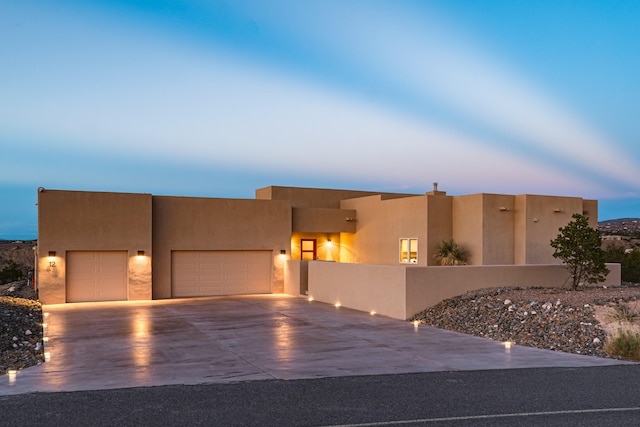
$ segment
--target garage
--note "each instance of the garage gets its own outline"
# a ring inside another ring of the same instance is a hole
[[[272,251],[219,251],[214,250],[210,251],[172,251],[172,297],[189,297],[267,293],[271,293],[272,263]]]
[[[82,302],[127,300],[127,251],[69,251],[66,256],[66,296],[67,302]]]

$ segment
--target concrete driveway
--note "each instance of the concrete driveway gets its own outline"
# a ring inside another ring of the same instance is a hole
[[[545,367],[581,367],[623,364],[627,362],[514,346],[507,350],[502,343],[424,326],[416,328],[410,323],[284,295],[262,295],[132,302],[88,303],[45,306],[45,347],[49,360],[45,364],[0,377],[0,395],[34,392],[74,391],[179,384],[216,383],[271,379],[302,379],[326,377],[464,370],[482,370]]]

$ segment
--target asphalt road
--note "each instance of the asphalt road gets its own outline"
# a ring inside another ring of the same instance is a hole
[[[330,378],[284,381],[280,380],[189,386],[171,386],[63,393],[39,393],[20,395],[0,396],[0,426],[35,426],[90,425],[94,426],[149,425],[298,426],[357,425],[513,426],[640,426],[640,364],[608,367],[533,369],[449,372]]]

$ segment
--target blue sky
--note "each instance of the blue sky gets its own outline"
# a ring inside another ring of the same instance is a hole
[[[167,195],[253,198],[256,187],[283,185],[424,193],[437,181],[448,194],[488,193],[569,195],[600,200],[600,219],[640,216],[640,86],[640,1],[395,0],[251,1],[0,0],[0,238],[36,238],[37,231],[36,188],[138,192]]]

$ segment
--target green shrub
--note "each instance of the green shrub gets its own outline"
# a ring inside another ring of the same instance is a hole
[[[605,261],[608,263],[621,263],[624,258],[625,254],[625,247],[621,244],[617,243],[613,243],[604,249],[605,257]]]
[[[25,276],[19,265],[12,260],[9,260],[4,268],[0,272],[0,284],[3,284],[19,280],[25,277]]]
[[[636,283],[640,283],[640,250],[634,249],[627,253],[626,253],[621,263],[621,279],[624,281]]]
[[[618,334],[607,342],[605,349],[610,355],[617,356],[627,359],[640,361],[640,334],[628,330],[626,331],[618,331]]]

